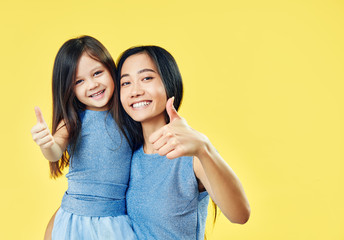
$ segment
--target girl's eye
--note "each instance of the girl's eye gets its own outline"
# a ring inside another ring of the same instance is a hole
[[[83,80],[78,80],[74,83],[77,85],[83,82]]]
[[[94,76],[96,76],[102,73],[104,71],[96,71],[94,74]]]

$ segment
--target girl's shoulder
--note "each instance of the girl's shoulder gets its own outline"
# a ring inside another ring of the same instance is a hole
[[[63,119],[62,119],[57,126],[56,131],[54,135],[54,138],[56,134],[59,135],[66,135],[66,133],[68,138],[68,133],[65,120]]]

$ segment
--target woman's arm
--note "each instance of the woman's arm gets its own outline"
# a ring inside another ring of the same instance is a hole
[[[243,224],[248,221],[250,214],[250,206],[241,183],[239,179],[234,172],[207,139],[204,143],[199,145],[200,151],[194,158],[194,171],[196,176],[200,181],[208,192],[210,196],[219,207],[223,213],[231,222]]]
[[[183,156],[194,156],[194,171],[196,176],[200,181],[200,186],[204,186],[208,193],[224,214],[231,222],[244,224],[249,219],[250,211],[250,207],[242,186],[240,181],[234,172],[218,153],[206,136],[191,128],[184,119],[179,116],[173,106],[173,99],[169,99],[166,105],[166,109],[171,122],[155,132],[150,136],[149,141],[160,155],[166,155],[166,157],[171,159]]]
[[[35,111],[37,119],[37,123],[31,130],[32,138],[40,148],[43,154],[46,159],[52,162],[58,161],[61,157],[67,146],[68,142],[68,132],[66,127],[64,121],[61,121],[58,126],[56,133],[52,136],[39,108],[35,106]]]

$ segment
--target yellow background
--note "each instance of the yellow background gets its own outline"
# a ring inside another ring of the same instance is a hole
[[[49,179],[48,164],[31,138],[30,129],[35,124],[34,105],[40,106],[47,121],[51,125],[51,75],[54,58],[59,48],[67,39],[84,34],[94,36],[104,44],[115,59],[122,51],[134,45],[149,44],[159,45],[167,49],[175,56],[183,75],[185,90],[184,101],[180,112],[192,127],[206,134],[242,181],[252,208],[251,219],[244,226],[232,224],[221,214],[209,239],[344,239],[343,144],[344,14],[344,1],[306,1],[298,0],[290,1],[260,0],[234,1],[228,0],[198,1],[116,1],[104,0],[17,1],[3,0],[0,4],[0,53],[1,105],[0,144],[1,148],[0,201],[0,239],[42,239],[46,224],[53,213],[59,205],[67,184],[63,177],[56,181]]]

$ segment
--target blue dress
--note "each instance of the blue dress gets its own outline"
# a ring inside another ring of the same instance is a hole
[[[70,160],[69,172],[66,176],[68,179],[68,189],[65,193],[62,200],[61,206],[56,215],[52,234],[52,240],[92,240],[115,239],[136,239],[131,222],[126,214],[125,195],[128,185],[132,152],[124,136],[122,135],[110,113],[103,111],[97,111],[85,110],[79,114],[82,123],[81,132],[73,154]],[[70,145],[67,149],[72,152]]]
[[[182,157],[171,160],[157,154],[145,154],[142,147],[133,153],[129,186],[126,197],[128,215],[132,221],[134,231],[139,240],[150,239],[177,240],[186,239],[195,239],[204,240],[204,235],[209,197],[207,192],[199,192],[197,180],[194,173],[192,157]]]

